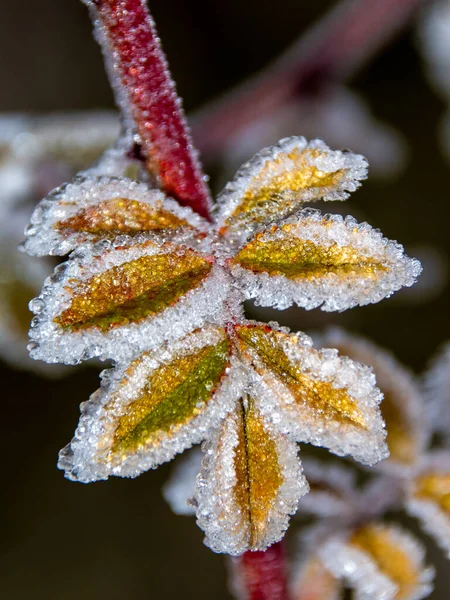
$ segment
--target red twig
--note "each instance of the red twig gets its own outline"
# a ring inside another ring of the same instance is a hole
[[[208,188],[194,149],[181,105],[169,73],[166,60],[160,45],[152,18],[149,13],[145,0],[85,0],[91,9],[98,39],[102,46],[117,98],[126,117],[131,117],[139,137],[147,167],[157,179],[162,189],[181,203],[189,206],[204,217],[209,217],[210,199]],[[115,77],[121,82],[116,86]]]
[[[285,556],[283,544],[280,542],[271,546],[264,552],[247,552],[237,559],[233,559],[235,571],[236,586],[242,593],[242,600],[288,600],[289,598],[286,580],[285,563]]]
[[[201,151],[210,155],[223,147],[228,139],[255,120],[255,114],[259,120],[297,95],[310,94],[337,80],[342,80],[351,74],[366,60],[382,47],[398,30],[402,28],[424,0],[344,0],[270,66],[250,80],[227,93],[219,100],[213,102],[199,111],[192,121],[194,139]]]

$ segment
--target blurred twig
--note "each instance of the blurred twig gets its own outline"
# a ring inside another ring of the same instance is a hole
[[[272,64],[249,80],[233,89],[218,100],[212,101],[190,119],[196,146],[209,158],[223,147],[227,140],[258,118],[262,118],[297,96],[316,94],[332,83],[348,78],[397,33],[409,20],[425,0],[343,0],[317,24]]]

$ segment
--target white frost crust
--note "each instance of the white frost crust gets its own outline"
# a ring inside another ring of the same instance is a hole
[[[296,162],[286,156],[279,164],[274,163],[267,171],[265,177],[261,177],[261,172],[267,165],[279,159],[281,155],[290,153],[295,150],[318,150],[322,153],[317,158],[305,156],[305,165],[313,166],[326,173],[331,173],[344,169],[344,174],[338,185],[331,185],[319,187],[312,187],[290,193],[296,203],[314,201],[320,199],[327,201],[338,200],[344,200],[360,186],[360,182],[367,177],[367,161],[363,156],[349,152],[333,151],[320,138],[308,141],[302,136],[294,136],[280,140],[275,146],[271,146],[262,150],[240,168],[233,179],[225,187],[217,198],[216,219],[218,227],[222,227],[240,204],[245,194],[250,190],[255,191],[269,184],[273,178],[288,172],[299,170]],[[292,202],[287,202],[284,212],[282,202],[277,213],[278,218],[286,216],[286,208],[292,213]],[[237,219],[239,226],[251,228],[252,224],[246,222],[246,215]],[[269,221],[275,220],[271,214]]]
[[[116,327],[106,332],[93,328],[76,332],[66,330],[54,321],[55,317],[70,306],[73,298],[72,293],[79,285],[106,270],[141,257],[172,252],[183,249],[181,236],[178,244],[168,242],[162,245],[159,237],[141,234],[131,239],[127,236],[120,236],[111,244],[107,239],[93,245],[85,244],[72,254],[69,260],[56,268],[53,275],[45,281],[41,294],[30,302],[30,310],[37,315],[31,322],[29,351],[32,358],[52,362],[72,364],[97,356],[102,360],[112,358],[119,363],[140,352],[157,348],[165,341],[170,342],[182,337],[205,323],[222,323],[226,316],[224,305],[230,286],[229,276],[219,267],[215,266],[201,285],[185,294],[174,306],[169,307],[154,317],[150,316],[138,322]],[[189,238],[185,237],[184,246],[189,246]]]
[[[355,592],[355,600],[395,600],[398,592],[398,585],[381,571],[369,552],[365,552],[349,543],[350,532],[346,534],[339,534],[332,537],[319,548],[318,555],[325,565],[334,576],[344,580]],[[417,541],[414,537],[404,530],[392,525],[380,525],[379,527],[389,533],[392,543],[406,553],[419,576],[419,584],[406,596],[402,596],[403,600],[421,600],[429,595],[433,588],[434,568],[424,566],[425,556],[424,548]]]
[[[345,331],[336,327],[327,330],[324,334],[315,336],[315,343],[320,347],[331,347],[336,348],[345,355],[372,368],[375,375],[377,384],[384,395],[388,394],[407,423],[411,438],[415,445],[415,451],[409,464],[397,461],[393,455],[378,465],[379,468],[393,474],[404,475],[413,472],[426,449],[430,440],[431,432],[428,416],[426,412],[424,400],[419,386],[412,373],[389,352],[377,346],[369,340]],[[450,377],[447,383],[450,387]]]
[[[251,524],[234,499],[234,487],[236,483],[236,474],[234,466],[234,460],[238,439],[238,430],[241,417],[239,403],[204,445],[204,457],[200,474],[197,479],[197,523],[204,531],[206,535],[204,543],[215,552],[228,554],[234,556],[239,555],[249,550],[264,550],[269,546],[282,538],[288,526],[289,516],[296,511],[300,497],[308,492],[309,487],[304,477],[297,454],[298,450],[295,444],[285,436],[278,434],[267,420],[262,417],[266,430],[275,442],[281,468],[283,482],[279,489],[268,518],[265,535],[259,544],[251,547]],[[256,404],[258,411],[261,415],[260,403]]]
[[[422,269],[419,261],[406,256],[401,245],[382,236],[381,232],[364,222],[360,224],[351,216],[343,217],[339,215],[322,215],[318,210],[306,209],[296,215],[287,219],[274,231],[266,230],[259,239],[260,243],[286,239],[286,245],[293,238],[310,241],[324,249],[336,245],[353,249],[359,253],[362,258],[370,258],[384,266],[386,271],[378,271],[373,278],[350,273],[340,277],[331,272],[322,276],[309,279],[290,279],[283,275],[270,276],[268,272],[256,273],[237,264],[232,267],[232,273],[238,280],[247,298],[254,299],[256,305],[273,307],[282,311],[294,304],[309,310],[319,307],[325,311],[342,311],[353,307],[376,303],[403,287],[409,287],[414,284]],[[288,233],[280,228],[283,224],[294,225]]]
[[[179,461],[173,470],[169,479],[164,485],[162,490],[164,498],[174,513],[178,515],[194,516],[196,512],[193,500],[196,490],[196,479],[201,469],[202,459],[202,453],[199,447],[196,447],[186,453]]]
[[[200,413],[183,426],[173,426],[169,432],[160,431],[157,438],[150,447],[144,446],[123,458],[110,456],[110,452],[118,419],[143,389],[154,371],[180,356],[188,355],[208,345],[215,345],[223,339],[223,332],[213,327],[206,327],[200,332],[196,332],[179,341],[156,352],[146,353],[138,357],[131,366],[127,363],[103,373],[102,385],[91,397],[89,401],[82,404],[79,424],[71,443],[61,451],[58,467],[65,471],[65,476],[69,479],[85,483],[106,479],[110,476],[135,477],[170,460],[177,454],[205,439],[212,428],[216,427],[240,396],[246,381],[246,374],[239,360],[231,356],[228,370],[211,399],[203,407]],[[112,402],[107,413],[103,408]]]
[[[355,516],[355,512],[359,509],[358,502],[358,492],[355,479],[355,471],[340,464],[324,463],[311,458],[303,460],[304,471],[307,480],[312,487],[309,493],[299,504],[299,513],[305,513],[324,518],[337,517],[342,521],[351,521]],[[313,489],[318,484],[319,490]]]
[[[166,197],[164,193],[156,189],[151,189],[145,184],[122,177],[106,177],[78,176],[73,181],[55,189],[38,204],[31,217],[30,224],[26,229],[26,240],[23,245],[23,250],[31,255],[43,256],[48,254],[64,256],[83,243],[97,240],[108,235],[96,234],[68,229],[62,231],[55,228],[56,224],[73,217],[83,210],[97,205],[102,202],[117,198],[123,198],[140,202],[151,206],[160,207],[180,218],[186,220],[189,225],[202,231],[206,231],[208,227],[207,222],[189,208],[180,206],[176,201]]]
[[[372,465],[387,457],[389,453],[386,443],[386,432],[379,408],[383,396],[377,387],[372,369],[346,357],[340,357],[337,351],[332,349],[316,350],[312,348],[312,339],[300,332],[292,335],[282,341],[282,348],[294,366],[313,380],[331,383],[334,388],[340,389],[344,388],[354,400],[366,424],[366,429],[349,424],[326,418],[321,412],[297,402],[288,388],[277,375],[269,371],[255,351],[249,349],[252,363],[265,374],[259,375],[254,372],[254,393],[260,400],[261,409],[281,433],[289,435],[297,442],[304,442],[328,448],[332,452],[339,456],[349,455],[363,464]],[[276,329],[276,324],[270,323],[271,328]]]
[[[16,140],[14,146],[15,153],[20,160],[31,162],[50,158],[67,160],[73,157],[75,163],[79,161],[79,157],[98,149],[99,153],[113,143],[119,134],[120,126],[118,115],[116,111],[95,110],[91,111],[55,112],[44,116],[32,117],[29,121],[27,130],[24,128],[23,135]]]
[[[429,368],[423,378],[423,388],[427,401],[427,407],[430,413],[433,429],[450,439],[450,342],[447,342],[433,359]]]
[[[431,500],[414,495],[415,488],[414,484],[414,480],[411,480],[405,505],[407,512],[415,517],[420,521],[423,528],[428,534],[434,538],[436,542],[446,554],[450,559],[450,516],[441,509],[439,505]],[[423,475],[427,472],[435,472],[445,474],[450,474],[450,451],[442,450],[436,450],[425,456],[418,472],[417,476]]]

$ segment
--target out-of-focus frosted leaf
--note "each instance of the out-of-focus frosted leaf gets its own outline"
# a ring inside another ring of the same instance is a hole
[[[419,519],[424,529],[435,538],[439,546],[450,556],[450,452],[445,450],[431,452],[425,457],[419,470],[414,478],[409,482],[409,492],[406,504],[408,512]]]
[[[30,359],[27,349],[29,324],[31,314],[28,308],[29,301],[38,292],[43,280],[51,271],[52,265],[35,259],[27,259],[17,251],[13,245],[14,239],[0,239],[0,358],[15,368],[34,371],[41,375],[58,377],[65,371],[64,367],[45,364],[39,361],[34,361]]]
[[[310,458],[303,460],[304,472],[310,488],[309,492],[299,505],[299,514],[309,514],[319,517],[338,517],[341,523],[345,520],[350,521],[359,510],[358,493],[356,486],[355,471],[349,467],[339,464],[324,463]]]
[[[433,569],[425,566],[425,551],[416,539],[404,530],[395,526],[376,523],[370,523],[348,533],[332,537],[320,548],[318,553],[326,567],[336,577],[344,580],[347,586],[355,590],[355,595],[358,600],[377,600],[381,598],[388,600],[419,600],[428,596],[432,589]]]
[[[169,479],[163,487],[163,495],[166,501],[174,513],[180,515],[192,516],[195,515],[195,507],[192,501],[195,495],[197,482],[196,479],[200,471],[202,462],[202,453],[199,446],[187,452],[178,462],[173,470]]]

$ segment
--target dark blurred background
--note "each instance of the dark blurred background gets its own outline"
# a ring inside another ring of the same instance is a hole
[[[0,565],[0,597],[13,600],[85,600],[163,598],[227,599],[224,560],[202,545],[202,534],[192,519],[174,516],[161,496],[161,486],[168,477],[172,466],[168,464],[133,481],[117,479],[87,486],[67,482],[55,465],[58,450],[71,439],[78,419],[78,405],[97,387],[98,368],[76,368],[62,380],[47,380],[0,364],[3,414],[1,433],[4,489],[1,502],[3,555]],[[349,82],[381,120],[389,123],[404,136],[408,149],[408,162],[398,177],[388,179],[370,178],[350,200],[356,216],[366,218],[391,238],[399,239],[411,254],[425,255],[436,277],[419,293],[404,292],[379,304],[325,317],[320,311],[264,311],[264,319],[274,318],[296,329],[316,328],[333,322],[348,327],[391,349],[399,359],[419,373],[440,344],[449,337],[449,288],[445,281],[448,252],[448,166],[440,149],[436,133],[445,105],[428,83],[416,42],[414,26],[407,27]],[[181,96],[188,112],[247,77],[281,52],[334,3],[322,0],[286,0],[276,3],[260,0],[195,1],[153,0],[150,4]],[[112,107],[112,97],[85,7],[77,0],[16,0],[3,7],[0,28],[0,111],[48,111]],[[430,544],[430,561],[438,565],[439,579],[433,598],[448,598],[450,577],[442,555]]]

